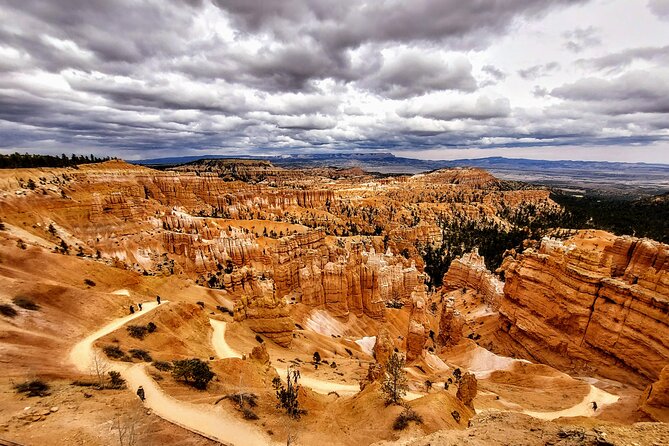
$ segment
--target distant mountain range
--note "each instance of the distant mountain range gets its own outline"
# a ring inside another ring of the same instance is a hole
[[[457,167],[473,167],[485,169],[501,179],[519,181],[550,186],[567,190],[577,193],[591,193],[595,192],[632,197],[647,196],[669,192],[669,165],[659,164],[582,161],[554,161],[493,157],[477,159],[445,160],[424,160],[400,157],[384,152],[380,153],[344,153],[298,154],[275,156],[239,156],[235,157],[215,155],[176,157],[131,161],[137,164],[160,167],[167,167],[204,159],[237,158],[267,160],[278,166],[286,168],[300,168],[323,167],[348,168],[357,167],[370,172],[413,174],[442,168]]]

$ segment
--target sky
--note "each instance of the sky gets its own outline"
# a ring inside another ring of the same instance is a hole
[[[390,151],[396,155],[430,159],[480,158],[486,156],[669,163],[669,0],[54,0],[3,0],[0,6],[0,152],[91,153],[134,159],[215,154],[275,155],[301,153]]]

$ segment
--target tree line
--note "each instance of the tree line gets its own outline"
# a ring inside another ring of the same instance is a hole
[[[73,154],[69,157],[64,154],[60,156],[36,154],[21,154],[17,152],[12,154],[6,155],[0,154],[0,168],[6,169],[17,168],[57,167],[70,167],[82,164],[103,162],[108,161],[114,158],[108,156],[104,157],[98,157],[92,154],[88,156],[84,155],[79,155]]]
[[[669,243],[669,191],[665,194],[631,201],[612,197],[577,196],[561,193],[552,193],[551,198],[565,209],[570,220],[562,227],[569,227],[575,229],[601,229],[619,235],[631,235],[637,237],[647,237],[665,243]]]

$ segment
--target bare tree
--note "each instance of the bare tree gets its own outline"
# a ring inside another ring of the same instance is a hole
[[[137,416],[125,414],[125,415],[118,414],[112,423],[111,430],[115,432],[117,438],[120,446],[133,446],[137,444],[138,431],[137,424]]]
[[[105,377],[110,368],[109,362],[97,351],[95,351],[91,360],[90,368],[89,368],[91,375],[97,378],[99,386],[103,386]]]

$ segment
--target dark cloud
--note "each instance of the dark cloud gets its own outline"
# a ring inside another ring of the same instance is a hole
[[[611,80],[596,78],[588,78],[556,88],[551,91],[552,96],[582,104],[590,110],[609,115],[617,115],[641,113],[669,113],[669,73],[665,70],[655,72],[641,71],[630,72]]]
[[[567,40],[565,43],[565,47],[571,51],[576,52],[580,52],[587,48],[599,45],[602,43],[601,39],[598,35],[598,30],[591,26],[587,28],[578,28],[564,33],[563,35]]]
[[[428,53],[415,49],[403,52],[393,57],[385,57],[381,68],[374,74],[357,83],[362,87],[378,93],[389,98],[400,99],[423,94],[434,91],[449,90],[474,91],[477,87],[476,81],[471,73],[472,67],[470,62],[462,56],[445,60],[437,53]]]
[[[471,48],[484,46],[493,36],[503,32],[518,16],[535,16],[543,14],[551,8],[583,2],[576,0],[509,0],[502,2],[491,0],[482,0],[475,2],[464,2],[457,0],[416,0],[411,2],[395,1],[382,2],[349,0],[334,2],[327,0],[286,0],[279,2],[267,2],[263,0],[214,0],[215,4],[227,12],[240,27],[248,32],[267,31],[282,39],[290,39],[294,34],[310,35],[329,48],[355,48],[367,42],[401,42],[424,41],[442,42],[460,48]]]
[[[528,80],[532,80],[541,77],[545,76],[560,69],[560,64],[557,62],[549,62],[551,63],[537,65],[529,67],[524,69],[518,70],[518,73],[521,78]]]
[[[659,17],[665,19],[669,19],[669,0],[649,0],[648,6],[653,13]]]
[[[419,103],[410,103],[400,111],[400,115],[407,117],[419,116],[446,121],[467,119],[476,120],[484,120],[508,116],[511,110],[509,100],[505,98],[492,99],[482,96],[473,101],[454,101],[446,104],[430,101]]]
[[[619,70],[629,67],[634,61],[643,60],[667,66],[669,62],[669,45],[660,47],[648,47],[632,48],[622,51],[608,54],[600,57],[587,59],[579,59],[577,63],[582,66],[595,68],[599,70]]]
[[[494,80],[499,81],[503,80],[505,79],[507,75],[503,71],[496,67],[492,65],[484,65],[481,70],[491,76]]]

